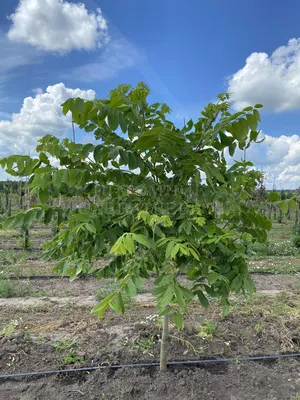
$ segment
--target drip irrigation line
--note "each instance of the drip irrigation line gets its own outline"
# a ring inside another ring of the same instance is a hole
[[[148,367],[156,367],[160,365],[159,362],[155,362],[149,363],[145,362],[143,363],[121,364],[78,368],[70,369],[48,370],[33,372],[6,374],[0,375],[0,379],[16,378],[21,377],[39,376],[46,375],[53,375],[61,373],[66,373],[89,372],[98,370],[127,368]],[[286,358],[296,358],[300,357],[300,353],[290,353],[288,354],[277,354],[273,355],[253,356],[242,356],[230,358],[202,359],[198,360],[194,360],[172,361],[167,363],[168,366],[191,365],[215,364],[236,362],[235,363],[246,361],[259,361],[274,360]]]
[[[70,277],[71,276],[48,275],[44,275],[40,276],[36,275],[37,276],[33,275],[34,276],[10,276],[6,277],[4,276],[0,277],[1,280],[7,279],[12,280],[44,280],[61,279],[69,279]],[[88,278],[92,277],[93,276],[88,276]]]

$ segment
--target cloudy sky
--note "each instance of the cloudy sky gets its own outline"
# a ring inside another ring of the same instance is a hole
[[[237,0],[188,1],[170,0],[156,1],[84,0],[79,3],[60,0],[0,0],[0,157],[15,153],[32,154],[38,138],[49,132],[63,138],[70,135],[71,120],[61,114],[60,105],[66,98],[79,96],[89,99],[96,97],[106,97],[109,91],[120,83],[136,83],[142,79],[152,88],[152,100],[168,102],[173,111],[173,119],[182,124],[184,118],[191,117],[196,119],[204,104],[215,99],[219,92],[230,91],[235,109],[256,103],[264,104],[261,128],[266,140],[248,151],[247,157],[266,173],[269,188],[275,180],[277,188],[294,188],[300,186],[300,31],[299,22],[300,4],[298,0],[287,0],[283,2],[253,0],[242,4]],[[77,131],[78,140],[86,140],[85,134]],[[0,171],[0,179],[7,178],[6,173]]]

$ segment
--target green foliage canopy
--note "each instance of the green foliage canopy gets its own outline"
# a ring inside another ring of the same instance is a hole
[[[266,232],[271,226],[270,221],[253,209],[248,201],[260,177],[260,173],[252,168],[250,162],[236,161],[229,168],[226,158],[227,153],[234,157],[236,148],[243,149],[258,139],[259,105],[231,114],[228,94],[219,94],[217,103],[208,103],[197,122],[189,120],[183,128],[178,128],[168,118],[171,109],[164,103],[147,104],[149,89],[143,82],[134,87],[122,85],[110,92],[109,99],[88,101],[79,98],[67,100],[62,106],[64,114],[71,113],[74,122],[87,132],[93,132],[98,144],[80,144],[47,135],[40,140],[36,150],[38,157],[12,156],[2,159],[0,163],[10,174],[21,177],[28,176],[30,189],[39,196],[40,205],[8,219],[5,226],[29,226],[36,219],[48,224],[56,215],[60,231],[45,247],[48,256],[57,260],[57,268],[62,274],[69,273],[73,278],[92,269],[94,261],[103,258],[107,260],[106,265],[97,271],[99,278],[113,276],[120,282],[119,288],[94,308],[100,317],[108,307],[118,312],[125,312],[121,293],[125,290],[131,297],[135,295],[140,278],[149,278],[151,274],[157,274],[153,292],[162,315],[172,311],[175,324],[181,329],[187,304],[197,296],[203,306],[208,307],[210,297],[220,297],[224,312],[228,312],[228,298],[230,291],[254,293],[254,285],[248,274],[245,250],[247,243],[266,240]],[[49,198],[61,195],[80,196],[90,203],[90,209],[65,210],[47,205]],[[178,280],[179,274],[185,274],[189,281],[185,285]],[[54,167],[50,161],[51,157],[59,161],[59,167]],[[93,197],[96,192],[101,200],[94,204]]]

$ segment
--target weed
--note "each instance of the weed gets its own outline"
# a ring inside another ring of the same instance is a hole
[[[24,284],[20,284],[12,283],[10,280],[6,279],[0,279],[0,298],[22,297],[26,296],[26,287]]]
[[[159,338],[156,336],[155,338],[153,335],[148,338],[144,337],[142,337],[138,340],[135,342],[136,346],[143,354],[147,354],[151,356],[153,356],[154,355],[150,352],[152,349],[154,344],[158,342]]]
[[[29,341],[31,340],[31,336],[29,331],[26,329],[24,329],[23,334],[23,339],[24,337],[25,341]]]
[[[140,351],[144,354],[146,354],[152,357],[154,357],[154,356],[153,352],[152,354],[153,346],[160,341],[160,336],[158,335],[152,335],[148,337],[139,337],[132,339],[128,339],[130,338],[126,337],[123,343],[126,346],[132,349],[132,350],[136,350]]]
[[[1,334],[2,335],[6,337],[9,337],[13,335],[16,329],[22,321],[21,317],[19,320],[12,320],[2,329]]]
[[[76,345],[76,341],[74,340],[63,340],[57,343],[50,345],[58,351],[62,351],[70,349]]]
[[[254,328],[257,333],[260,333],[264,331],[264,325],[263,323],[259,323],[255,325]]]
[[[84,357],[78,356],[73,349],[70,349],[68,353],[63,359],[64,364],[66,365],[73,364],[79,362],[81,362],[80,363],[84,361]]]
[[[300,235],[295,235],[297,236],[294,236],[292,240],[293,244],[296,248],[300,248]]]
[[[13,296],[13,291],[11,281],[7,280],[1,280],[0,283],[0,297],[3,298],[8,298]]]
[[[63,340],[59,342],[52,344],[52,347],[60,354],[60,358],[62,361],[64,365],[74,364],[75,363],[80,362],[80,363],[84,361],[84,357],[80,356],[81,355],[76,354],[74,347],[78,346],[75,340]],[[67,353],[66,355],[66,351],[68,351]]]
[[[297,250],[293,245],[290,240],[271,240],[268,242],[263,244],[259,243],[254,243],[250,249],[249,250],[249,255],[252,256],[260,255],[265,256],[292,256],[298,254]]]
[[[211,339],[214,335],[217,329],[217,324],[214,322],[210,320],[207,319],[203,321],[203,322],[198,328],[197,336],[204,338]]]

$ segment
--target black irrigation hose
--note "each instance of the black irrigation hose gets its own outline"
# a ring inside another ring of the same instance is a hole
[[[46,375],[51,375],[61,373],[70,373],[96,371],[96,370],[107,369],[131,368],[136,367],[156,367],[160,365],[159,362],[154,362],[150,363],[142,363],[124,364],[110,365],[91,367],[86,367],[73,369],[55,370],[48,370],[36,372],[17,373],[11,374],[6,374],[0,375],[0,379],[14,378],[21,377],[37,376]],[[291,353],[289,354],[266,355],[262,356],[243,356],[231,358],[202,359],[200,360],[174,361],[168,362],[168,366],[185,365],[217,364],[222,363],[238,362],[247,361],[258,361],[273,360],[285,358],[295,358],[300,357],[300,353]]]
[[[6,280],[4,279],[15,280],[43,280],[62,279],[68,279],[71,277],[69,276],[62,276],[56,275],[50,276],[52,275],[46,275],[38,276],[32,275],[34,276],[6,276],[8,277],[3,276],[1,277],[0,275],[0,280]],[[87,276],[88,278],[93,277],[94,279],[94,276]]]

